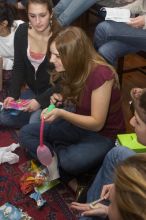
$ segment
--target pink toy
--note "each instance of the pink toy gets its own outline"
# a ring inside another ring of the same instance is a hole
[[[9,109],[24,110],[25,106],[31,101],[28,99],[17,99],[19,100],[14,100],[10,101],[7,108]]]
[[[41,120],[40,135],[40,144],[37,149],[37,155],[40,162],[44,165],[48,167],[51,163],[52,161],[52,155],[49,149],[49,147],[47,147],[47,146],[43,144],[43,134],[44,124],[44,120],[43,116]]]
[[[43,144],[43,136],[44,124],[44,120],[43,116],[41,120],[40,135],[40,144],[37,149],[37,154],[38,158],[42,164],[48,167],[51,164],[52,160],[52,155],[49,149],[49,147],[47,147],[47,146]],[[55,105],[54,104],[50,104],[46,111],[46,113],[52,111],[55,107]]]

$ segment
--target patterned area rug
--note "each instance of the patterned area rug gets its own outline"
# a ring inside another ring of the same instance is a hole
[[[7,202],[9,202],[16,207],[21,208],[31,216],[35,220],[76,220],[77,218],[73,212],[69,208],[69,204],[74,200],[74,196],[72,192],[69,188],[62,184],[57,185],[53,189],[46,191],[48,192],[43,193],[43,197],[47,202],[43,208],[38,209],[36,204],[34,200],[33,200],[27,195],[22,194],[19,184],[20,178],[23,174],[20,168],[22,164],[31,159],[29,157],[22,148],[18,148],[15,152],[19,155],[20,158],[19,163],[11,165],[7,163],[0,164],[0,206]],[[0,128],[0,147],[9,145],[13,143],[17,143],[17,136],[15,132],[11,130],[5,129]]]

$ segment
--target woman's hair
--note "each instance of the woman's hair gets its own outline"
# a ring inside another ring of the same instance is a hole
[[[116,171],[115,188],[115,197],[118,209],[123,220],[145,220],[146,218],[146,153],[142,153],[144,154],[138,154],[129,158],[126,160],[121,164],[119,166]]]
[[[134,113],[135,109],[136,111],[143,122],[146,123],[146,88],[140,90],[142,91],[138,93],[138,94],[134,92],[134,89],[131,90],[131,93],[132,101],[131,109]]]
[[[7,4],[5,0],[0,0],[0,23],[1,23],[6,20],[8,23],[8,28],[11,28],[13,25],[13,23],[16,18],[17,13],[17,9],[12,5],[11,4]]]
[[[66,71],[62,73],[63,85],[63,95],[64,99],[69,99],[73,101],[74,102],[78,102],[81,94],[85,85],[86,80],[93,68],[99,64],[105,65],[112,69],[114,75],[115,73],[114,68],[107,64],[105,60],[96,52],[90,40],[85,33],[81,28],[75,27],[71,27],[65,28],[65,29],[58,33],[58,34],[53,41],[55,42],[56,48],[58,51],[63,65]]]
[[[29,4],[33,3],[36,4],[45,4],[47,7],[51,15],[52,11],[52,1],[50,0],[28,0],[27,5],[26,3],[26,8],[28,12]]]

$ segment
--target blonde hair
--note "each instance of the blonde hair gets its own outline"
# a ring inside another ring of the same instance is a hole
[[[146,153],[142,154],[139,154],[131,157],[126,160],[117,168],[116,173],[115,186],[116,194],[115,194],[117,206],[121,216],[123,220],[145,220],[146,218]]]
[[[113,72],[116,76],[116,73],[113,67],[106,62],[95,50],[90,40],[85,33],[81,28],[75,27],[71,26],[73,27],[70,27],[66,28],[57,35],[54,40],[55,43],[65,70],[62,74],[63,90],[63,97],[67,99],[69,99],[73,101],[78,102],[82,91],[85,85],[86,80],[93,68],[98,65],[104,65],[109,67]],[[115,77],[117,82],[118,81],[116,77]]]

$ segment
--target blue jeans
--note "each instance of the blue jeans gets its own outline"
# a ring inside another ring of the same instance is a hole
[[[119,147],[115,147],[108,152],[103,162],[102,166],[98,172],[91,186],[88,191],[87,196],[87,203],[89,203],[98,199],[100,196],[103,185],[109,184],[113,183],[114,175],[114,171],[117,165],[122,161],[131,156],[135,154],[133,151],[127,148],[122,146],[117,146]],[[80,220],[90,220],[97,219],[99,218],[91,217],[81,217]]]
[[[51,124],[46,123],[44,130],[44,144],[57,153],[58,159],[59,167],[67,173],[76,176],[98,166],[102,161],[107,152],[114,146],[114,142],[100,135],[96,132],[85,130],[75,126],[64,120],[60,119],[55,121]],[[37,154],[36,151],[39,144],[39,139],[40,123],[36,123],[34,124],[30,124],[23,127],[20,131],[20,142],[22,146],[26,148],[31,155],[35,158],[37,158]]]
[[[59,22],[62,26],[67,26],[71,24],[74,20],[87,10],[93,5],[96,3],[97,3],[102,6],[111,7],[116,7],[125,5],[127,3],[126,1],[122,1],[110,0],[111,1],[103,0],[60,0],[56,6],[55,5],[54,11],[55,15],[57,18]]]
[[[20,128],[25,125],[29,123],[32,123],[40,121],[40,119],[41,109],[36,110],[38,111],[32,112],[33,113],[27,112],[19,111],[18,115],[12,115],[10,110],[7,110],[3,109],[0,113],[0,125],[3,126],[11,127],[16,128]],[[29,89],[23,92],[22,93],[20,98],[25,99],[31,99],[35,97],[34,93]]]
[[[58,4],[55,6],[54,11],[56,17],[59,22],[62,26],[67,26],[69,25],[78,17],[89,8],[94,4],[96,3],[96,0],[64,0],[60,0]]]
[[[129,53],[137,52],[141,50],[146,51],[146,45],[145,41],[146,37],[146,30],[144,29],[138,28],[134,28],[125,23],[121,23],[112,21],[106,21],[99,23],[96,28],[94,36],[94,43],[95,47],[100,54],[110,63],[113,65],[115,65],[117,58],[125,55]]]

